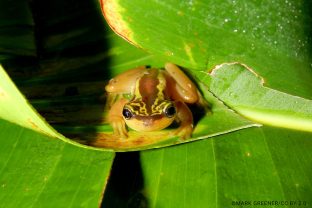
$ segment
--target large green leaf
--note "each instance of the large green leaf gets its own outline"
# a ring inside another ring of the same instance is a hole
[[[0,141],[1,145],[0,150],[0,181],[2,188],[0,194],[1,204],[7,207],[56,207],[96,206],[99,202],[107,180],[114,154],[110,152],[95,151],[90,149],[82,148],[82,145],[75,144],[58,133],[40,117],[19,92],[0,66]]]
[[[311,52],[311,3],[300,1],[189,1],[142,1],[102,0],[102,10],[111,27],[116,33],[137,46],[190,69],[216,96],[230,107],[245,116],[263,123],[306,130],[311,131],[311,101],[303,98],[311,98],[312,93]],[[259,201],[265,203],[264,207],[271,207],[267,201],[294,201],[292,206],[299,207],[301,202],[311,204],[310,196],[312,192],[310,180],[312,161],[310,151],[312,134],[308,133],[265,127],[242,130],[215,137],[210,139],[164,149],[145,151],[141,152],[142,172],[144,184],[140,191],[147,199],[149,207],[231,207],[233,201],[249,201],[253,203]],[[264,80],[264,86],[259,83],[259,76]],[[218,69],[211,75],[206,72]]]
[[[37,113],[15,86],[0,64],[0,164],[0,178],[1,188],[0,193],[1,207],[95,207],[99,205],[105,188],[115,153],[100,151],[75,143],[58,133]],[[1,1],[1,21],[0,25],[1,29],[0,44],[1,59],[7,58],[11,61],[3,60],[4,64],[10,66],[10,62],[22,65],[19,71],[15,71],[18,76],[16,79],[27,80],[32,73],[30,69],[34,72],[37,66],[34,58],[28,55],[35,55],[34,33],[33,24],[28,1],[23,1],[16,4],[11,1]],[[18,57],[14,55],[22,55],[25,57]]]
[[[27,102],[25,98],[23,97],[7,75],[0,64],[0,94],[1,98],[0,109],[0,118],[19,125],[25,128],[29,128],[52,137],[56,137],[63,138],[63,137],[53,130],[34,110]]]
[[[136,49],[106,30],[96,1],[34,1],[31,5],[36,31],[36,45],[38,54],[36,58],[10,56],[10,61],[3,62],[6,70],[29,101],[55,128],[69,137],[84,143],[88,138],[94,139],[111,130],[110,126],[102,122],[105,115],[103,97],[103,87],[109,78],[126,70],[141,65],[162,66],[167,60],[182,66],[195,77],[206,98],[212,103],[212,113],[198,122],[199,134],[195,131],[194,137],[217,136],[205,140],[141,153],[141,167],[135,170],[128,168],[133,164],[127,160],[122,171],[125,175],[117,177],[113,174],[121,170],[115,167],[121,162],[116,160],[109,183],[105,196],[115,202],[104,200],[103,207],[124,207],[130,203],[122,203],[124,196],[116,195],[114,189],[134,184],[128,171],[141,172],[141,195],[146,197],[150,207],[224,207],[231,206],[232,200],[309,200],[312,190],[309,178],[312,163],[310,158],[311,134],[267,127],[252,128],[231,132],[255,124],[228,109],[223,103],[234,109],[241,103],[246,104],[246,96],[242,96],[240,102],[233,102],[233,97],[219,92],[226,86],[218,84],[218,77],[207,77],[207,70],[226,62],[241,62],[265,79],[265,87],[259,86],[258,82],[251,83],[253,87],[263,93],[263,89],[279,94],[275,89],[286,92],[286,98],[292,94],[311,99],[310,21],[309,3],[297,1],[278,2],[234,1],[224,2],[202,1],[105,1],[111,3],[109,10],[120,28],[126,28],[127,38],[151,54]],[[9,113],[1,112],[0,133],[1,145],[1,204],[10,207],[32,206],[39,207],[51,206],[58,207],[97,206],[106,182],[113,153],[97,151],[89,147],[73,143],[55,131],[37,114],[23,97],[19,94],[19,102],[1,103]],[[9,54],[33,55],[33,42],[23,41],[12,38]],[[252,92],[245,88],[235,87],[230,90],[236,95],[240,92]],[[309,106],[304,106],[302,115],[294,115],[309,119]],[[14,86],[6,76],[0,76],[5,86]],[[33,18],[28,15],[25,19],[16,18],[22,25]],[[29,12],[28,4],[19,4],[18,8]],[[12,94],[7,89],[0,91],[0,96]],[[8,57],[7,51],[1,49],[1,58]],[[35,118],[35,126],[30,122],[25,115]],[[131,197],[130,202],[138,205],[137,198]],[[26,51],[17,51],[26,43]],[[16,113],[10,111],[9,105],[17,109]],[[228,71],[221,71],[220,77],[227,75]],[[257,77],[249,77],[246,82],[251,82]],[[14,33],[22,39],[24,33]],[[0,38],[0,46],[7,40]],[[209,88],[213,89],[214,96],[209,92]],[[31,30],[27,37],[33,38]],[[15,89],[13,96],[20,93]],[[13,17],[6,11],[6,17]],[[123,154],[133,160],[128,153]],[[16,25],[15,30],[23,29]],[[256,109],[263,107],[261,102]],[[131,146],[132,151],[138,146]],[[114,178],[117,185],[112,182]]]
[[[280,92],[263,86],[264,82],[263,78],[259,77],[243,65],[235,64],[224,64],[226,65],[219,66],[211,72],[211,77],[209,74],[199,73],[201,80],[209,85],[209,90],[216,96],[222,100],[233,109],[246,117],[261,123],[277,126],[312,132],[312,101],[310,100]]]
[[[204,0],[188,1],[171,0],[166,2],[153,0],[142,2],[138,0],[129,1],[115,0],[102,0],[102,8],[105,16],[112,28],[121,36],[138,46],[153,53],[158,54],[177,64],[196,70],[209,70],[220,64],[227,62],[238,62],[243,63],[251,68],[266,80],[267,85],[276,89],[300,96],[311,98],[312,94],[311,53],[311,3],[306,1],[288,1],[280,0],[272,2],[268,0],[262,1],[208,1]]]
[[[144,2],[138,9],[135,2],[102,0],[102,8],[104,15],[115,32],[134,44],[156,54],[165,55],[169,51],[167,58],[190,67],[199,78],[216,96],[227,104],[233,109],[247,117],[262,123],[309,131],[312,129],[312,105],[311,101],[299,98],[266,88],[260,87],[256,76],[260,76],[263,83],[269,86],[274,86],[287,92],[301,95],[305,97],[310,97],[311,91],[312,76],[309,70],[312,66],[309,59],[309,44],[311,44],[309,29],[298,28],[297,23],[309,23],[311,19],[308,15],[307,11],[303,12],[301,8],[305,3],[292,3],[291,10],[296,15],[293,21],[288,20],[288,25],[282,25],[281,11],[290,10],[288,2],[283,7],[279,1],[269,4],[256,4],[252,3],[240,4],[235,2],[224,4],[216,4],[212,2],[200,1],[193,2],[187,7],[184,2],[174,1],[163,3],[156,1]],[[227,61],[241,63],[246,72],[251,71],[248,76],[241,75],[237,72],[221,70],[212,71],[211,84],[201,78],[202,74],[197,71],[204,71],[213,66],[218,69]],[[291,40],[287,37],[276,32],[267,22],[262,20],[259,15],[269,10],[272,11],[268,16],[271,25],[276,25],[285,30],[291,35]],[[250,17],[257,17],[254,22],[247,19],[238,19],[236,13],[248,13],[251,9]],[[216,17],[212,17],[218,9],[228,10],[236,8],[234,13],[220,13]],[[275,71],[284,75],[276,77],[270,73]],[[280,70],[280,62],[288,64]],[[157,25],[150,25],[146,23],[156,21]],[[146,18],[141,17],[144,9]],[[292,39],[301,40],[294,44]],[[222,58],[214,59],[222,54]],[[285,83],[289,78],[293,81]],[[187,25],[187,27],[182,27],[178,25]],[[254,47],[248,47],[251,43]],[[296,93],[292,90],[296,87]],[[279,86],[282,82],[283,88]],[[228,86],[233,86],[230,90]],[[256,25],[260,27],[255,29]],[[214,76],[216,71],[218,75]]]
[[[1,183],[0,198],[2,207],[97,207],[100,202],[108,176],[113,158],[113,153],[101,152],[75,146],[61,140],[47,136],[0,119],[0,185]]]
[[[141,156],[144,185],[142,192],[147,197],[150,207],[231,207],[233,201],[248,201],[253,205],[258,202],[267,203],[271,201],[284,202],[296,201],[297,205],[285,207],[300,207],[299,203],[305,202],[307,207],[311,206],[312,187],[310,177],[312,168],[311,155],[312,133],[301,133],[265,127],[266,128],[251,128],[201,141],[175,147],[142,152]],[[268,205],[263,207],[277,207],[282,205],[272,206]]]

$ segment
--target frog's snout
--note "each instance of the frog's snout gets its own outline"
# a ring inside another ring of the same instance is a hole
[[[114,92],[116,87],[115,88],[116,80],[114,79],[115,78],[111,79],[105,87],[105,90],[108,92]]]
[[[152,126],[154,122],[155,121],[151,118],[149,119],[145,119],[143,123],[144,126],[147,127]]]

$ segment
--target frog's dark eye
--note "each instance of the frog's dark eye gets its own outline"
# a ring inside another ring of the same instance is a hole
[[[175,106],[171,104],[170,106],[169,104],[169,106],[165,108],[164,112],[167,117],[169,118],[173,117],[176,113],[176,109]]]
[[[124,108],[122,112],[122,113],[124,117],[124,118],[128,120],[129,119],[133,116],[133,113],[131,112],[132,111],[126,108]]]

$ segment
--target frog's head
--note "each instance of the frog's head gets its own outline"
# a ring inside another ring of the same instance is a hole
[[[127,125],[131,128],[137,131],[155,131],[163,129],[167,127],[174,121],[176,114],[176,106],[172,101],[168,100],[156,100],[151,106],[141,100],[135,100],[131,101],[124,106],[122,114]]]

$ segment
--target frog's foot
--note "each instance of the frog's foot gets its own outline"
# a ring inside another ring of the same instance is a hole
[[[127,138],[128,136],[128,134],[125,123],[122,119],[118,119],[118,120],[111,121],[111,124],[113,128],[114,134],[114,135],[123,139]]]
[[[190,138],[193,131],[193,124],[184,124],[186,125],[181,125],[179,128],[174,131],[174,135],[179,136],[182,140],[186,140],[186,139]]]

